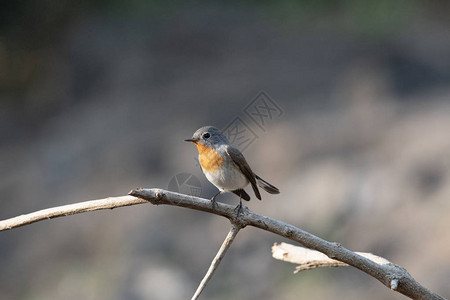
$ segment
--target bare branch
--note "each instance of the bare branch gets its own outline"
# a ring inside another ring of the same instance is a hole
[[[299,264],[294,272],[295,273],[306,270],[322,267],[332,267],[349,266],[348,264],[332,259],[318,251],[282,242],[281,244],[275,243],[272,247],[272,256],[276,259],[296,264]],[[381,265],[390,264],[390,262],[384,258],[375,255],[371,253],[355,252],[357,254]]]
[[[399,292],[413,299],[446,299],[420,285],[404,268],[393,264],[380,265],[347,249],[336,243],[329,242],[302,230],[292,225],[255,213],[247,209],[237,218],[234,207],[223,203],[216,203],[213,208],[210,200],[167,191],[155,188],[157,189],[139,189],[131,191],[131,195],[139,198],[127,197],[108,198],[100,200],[95,200],[48,209],[6,220],[0,222],[0,231],[29,224],[46,219],[90,211],[146,203],[141,198],[155,205],[170,205],[189,208],[207,212],[226,217],[233,223],[242,228],[248,225],[265,230],[298,242],[304,246],[321,252],[331,258],[348,264],[372,276],[389,288],[395,288]]]
[[[46,209],[0,221],[0,231],[6,230],[30,224],[40,221],[54,218],[98,210],[109,209],[125,206],[129,206],[139,204],[148,203],[147,201],[131,196],[123,196],[119,197],[111,197],[103,199],[87,201],[83,202]]]
[[[223,203],[217,203],[213,208],[210,200],[180,194],[158,189],[138,189],[130,192],[131,195],[145,199],[156,205],[172,205],[204,211],[226,217],[233,223],[239,224],[242,228],[249,225],[274,233],[300,243],[304,246],[321,252],[333,259],[338,260],[359,269],[380,281],[389,288],[396,287],[396,291],[405,295],[413,299],[446,299],[441,296],[427,289],[421,285],[402,267],[392,264],[380,265],[345,248],[338,243],[329,242],[313,235],[294,226],[253,212],[247,209],[237,218],[234,207]],[[397,284],[391,284],[391,282],[397,282]]]
[[[231,245],[240,229],[240,227],[232,223],[232,226],[221,247],[212,262],[205,276],[198,287],[194,295],[191,300],[199,299],[198,298],[215,271]]]

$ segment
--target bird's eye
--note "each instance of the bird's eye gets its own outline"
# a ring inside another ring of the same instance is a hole
[[[206,139],[208,139],[210,137],[210,133],[207,132],[203,134],[203,138]]]

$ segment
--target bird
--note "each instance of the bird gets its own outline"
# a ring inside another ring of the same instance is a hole
[[[237,207],[239,213],[242,209],[242,199],[249,201],[251,196],[243,189],[250,184],[257,199],[261,200],[261,195],[259,191],[258,186],[271,194],[280,194],[279,189],[261,178],[253,172],[242,153],[230,143],[226,136],[217,128],[213,126],[205,126],[198,129],[190,139],[185,139],[185,141],[194,143],[198,150],[201,169],[208,180],[219,189],[218,193],[214,195],[211,199],[214,208],[216,197],[223,192],[231,192],[239,196],[240,201]]]

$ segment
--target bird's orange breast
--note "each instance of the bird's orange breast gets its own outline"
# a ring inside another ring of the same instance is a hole
[[[223,162],[223,158],[219,153],[217,150],[214,150],[210,147],[204,145],[200,143],[195,143],[197,147],[199,154],[199,160],[201,165],[204,170],[214,173],[222,166]]]

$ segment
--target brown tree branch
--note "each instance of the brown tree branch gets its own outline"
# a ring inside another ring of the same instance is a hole
[[[274,233],[300,243],[306,247],[319,251],[331,258],[348,264],[366,273],[375,278],[389,288],[395,287],[394,290],[413,299],[446,299],[441,296],[427,289],[421,285],[403,268],[394,264],[380,265],[345,248],[338,243],[329,242],[313,235],[294,226],[253,212],[247,209],[237,218],[236,212],[233,206],[221,203],[218,203],[213,207],[210,200],[180,194],[157,189],[138,189],[129,193],[131,195],[145,199],[156,205],[172,205],[199,210],[219,215],[227,218],[233,223],[237,223],[242,228],[249,225]]]
[[[145,203],[144,199],[155,205],[170,205],[194,209],[222,216],[228,218],[231,223],[243,228],[248,225],[268,231],[295,241],[308,248],[319,251],[331,258],[340,261],[357,268],[375,278],[388,287],[413,299],[446,299],[420,285],[404,268],[393,264],[380,265],[343,247],[338,243],[329,242],[291,225],[253,212],[247,209],[238,217],[233,206],[221,203],[217,203],[213,208],[210,200],[176,193],[155,188],[156,189],[139,189],[131,191],[130,195],[138,198],[128,196],[95,200],[48,209],[2,221],[0,221],[0,230],[10,229],[46,219],[90,211]]]

